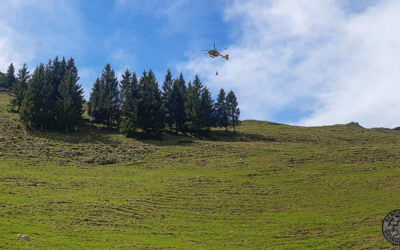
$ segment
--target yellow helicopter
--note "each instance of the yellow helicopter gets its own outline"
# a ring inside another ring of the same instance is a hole
[[[214,49],[212,50],[205,50],[203,51],[207,51],[211,58],[214,58],[220,56],[227,60],[229,60],[229,56],[228,54],[224,55],[223,55],[216,49],[215,44],[214,42]],[[222,50],[224,50],[228,49],[226,48],[224,49]]]

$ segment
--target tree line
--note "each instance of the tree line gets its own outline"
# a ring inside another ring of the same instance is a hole
[[[102,71],[101,76],[97,78],[93,86],[87,106],[87,111],[93,122],[105,125],[110,128],[118,128],[124,133],[129,135],[141,130],[147,133],[160,133],[164,128],[176,132],[199,134],[210,131],[211,127],[223,127],[227,130],[230,125],[235,129],[239,121],[240,112],[236,96],[232,90],[227,93],[222,88],[215,102],[212,98],[210,92],[197,76],[187,84],[181,72],[178,78],[173,78],[171,71],[167,71],[161,89],[152,70],[146,71],[138,78],[135,72],[131,72],[127,68],[119,82],[114,71],[108,63]],[[21,119],[26,126],[30,128],[44,130],[63,130],[67,132],[75,129],[82,121],[84,102],[82,86],[78,84],[79,79],[78,72],[73,58],[68,60],[56,58],[48,61],[47,65],[40,64],[31,75],[25,64],[24,64],[15,77],[13,63],[9,67],[6,74],[0,75],[0,86],[11,89],[14,95],[11,104],[12,109],[20,114]]]
[[[9,65],[5,78],[2,82],[2,86],[11,89],[14,95],[11,101],[11,107],[13,111],[18,112],[23,123],[28,127],[33,129],[48,130],[64,130],[67,132],[73,129],[82,121],[83,108],[84,100],[82,87],[78,83],[79,78],[77,68],[76,68],[74,59],[70,58],[68,61],[64,58],[60,60],[57,56],[54,60],[49,60],[46,65],[40,63],[31,75],[25,63],[15,77],[14,72],[15,70],[13,64]]]

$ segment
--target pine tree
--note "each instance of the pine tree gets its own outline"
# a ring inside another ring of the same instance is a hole
[[[188,89],[187,96],[185,104],[185,110],[187,118],[191,125],[193,131],[199,132],[201,128],[202,124],[201,118],[200,115],[201,93],[203,89],[203,86],[200,80],[196,74],[193,84],[190,85]]]
[[[0,87],[5,87],[6,85],[6,74],[5,74],[1,72],[0,73]]]
[[[162,104],[161,97],[161,93],[158,87],[158,84],[155,77],[153,72],[150,70],[148,73],[144,72],[139,82],[139,90],[138,109],[137,122],[139,127],[146,132],[150,132],[157,133],[164,127],[164,108]]]
[[[214,119],[213,121],[214,116],[213,101],[211,97],[211,93],[205,86],[202,90],[201,95],[201,99],[199,113],[199,118],[201,125],[201,127],[205,127],[209,132],[210,128],[214,125]]]
[[[238,108],[238,104],[237,99],[233,91],[232,90],[227,94],[226,99],[226,101],[228,109],[229,115],[229,119],[235,131],[235,124],[236,126],[239,122],[240,109]]]
[[[95,119],[94,120],[94,121],[100,123],[105,121],[106,120],[104,103],[102,101],[104,98],[104,89],[99,78],[97,78],[92,88],[88,104],[88,114]]]
[[[31,128],[43,130],[49,127],[48,125],[54,118],[51,108],[51,94],[52,87],[48,80],[45,68],[42,64],[36,68],[26,91],[23,99],[20,113],[21,119],[25,125]]]
[[[162,86],[162,101],[165,108],[165,121],[170,129],[171,132],[172,130],[172,126],[174,122],[172,111],[173,104],[172,103],[173,82],[172,78],[172,74],[170,70],[168,69],[165,79]]]
[[[187,92],[184,78],[183,77],[182,73],[181,73],[178,79],[174,80],[172,89],[171,98],[171,104],[170,108],[171,118],[175,125],[176,132],[181,131],[183,132],[185,128],[184,127],[185,121],[186,119],[185,108],[184,106]]]
[[[66,62],[64,56],[61,62],[60,74],[61,76],[65,75],[66,70],[67,71],[70,71],[74,80],[77,82],[78,82],[80,78],[78,75],[78,70],[75,64],[75,60],[72,58],[69,59],[68,62]]]
[[[14,95],[15,95],[11,102],[11,104],[16,112],[19,112],[21,107],[24,96],[24,92],[26,91],[30,77],[29,71],[28,70],[26,64],[23,64],[23,66],[19,71],[17,75],[16,81],[13,88]]]
[[[96,80],[90,98],[89,103],[89,113],[95,120],[97,122],[106,124],[109,128],[119,121],[119,111],[120,105],[118,85],[118,81],[115,75],[114,71],[108,63],[103,70],[101,78]]]
[[[221,127],[225,127],[227,132],[229,123],[228,110],[228,108],[226,102],[226,94],[223,88],[222,87],[218,95],[216,104],[215,105],[215,122],[217,126]]]
[[[5,87],[11,89],[13,86],[16,80],[15,75],[15,69],[13,63],[11,63],[8,68],[6,76],[6,80]]]
[[[72,69],[68,69],[63,80],[58,88],[59,97],[56,103],[57,109],[58,118],[60,123],[64,128],[66,133],[67,132],[81,121],[83,112],[82,110],[84,101],[83,96],[83,91],[81,87],[77,82],[78,77]]]
[[[121,102],[122,106],[121,110],[122,120],[121,128],[122,132],[130,134],[136,131],[137,123],[137,111],[138,89],[138,83],[137,78],[135,73],[131,73],[128,68],[122,76],[121,85]]]
[[[50,81],[53,86],[54,94],[53,92],[54,97],[53,97],[56,101],[59,97],[58,88],[61,83],[64,79],[65,73],[65,69],[62,64],[58,57],[57,58],[56,56],[54,60],[49,62],[48,67],[48,72],[49,76],[48,76]]]

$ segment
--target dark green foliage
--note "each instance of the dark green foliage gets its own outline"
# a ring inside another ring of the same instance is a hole
[[[226,129],[226,131],[229,124],[228,109],[226,102],[226,94],[224,90],[224,89],[221,88],[217,98],[217,102],[215,104],[215,122],[217,126],[221,127],[225,127]]]
[[[81,121],[82,115],[82,110],[84,101],[83,96],[83,91],[81,87],[77,82],[77,74],[70,69],[68,69],[63,80],[58,88],[59,97],[56,103],[58,118],[59,123],[64,127],[65,132],[67,132]]]
[[[64,79],[68,70],[71,72],[71,77],[74,79],[75,85],[79,79],[78,75],[78,71],[74,63],[74,59],[70,58],[67,66],[67,62],[63,56],[61,62],[58,57],[53,58],[55,59],[49,61],[46,67],[46,76],[48,81],[51,85],[51,90],[49,102],[54,118],[48,123],[48,128],[55,129],[65,129],[65,122],[62,117],[66,117],[64,116],[67,115],[59,112],[64,112],[56,104],[61,97],[59,91],[59,87]]]
[[[136,74],[134,72],[133,74],[127,69],[122,76],[121,85],[121,105],[122,103],[121,112],[121,131],[128,134],[131,134],[136,131],[137,125],[137,112],[138,90],[138,83]]]
[[[54,60],[49,60],[46,66],[42,64],[35,69],[32,79],[29,80],[29,73],[26,68],[26,65],[19,71],[14,90],[15,94],[15,98],[12,102],[16,110],[20,112],[21,120],[30,128],[45,130],[54,129],[63,129],[67,131],[80,122],[82,117],[83,93],[81,86],[77,84],[79,78],[78,71],[72,58],[67,63],[64,58],[60,61],[57,56]]]
[[[211,97],[211,93],[205,86],[202,90],[201,95],[200,107],[199,112],[199,119],[201,123],[201,128],[206,128],[208,131],[215,124],[214,119],[214,110],[213,101]]]
[[[104,92],[99,78],[97,78],[92,88],[92,92],[91,92],[88,104],[88,114],[92,117],[93,117],[95,122],[101,122],[105,120],[105,114],[102,109],[104,108],[101,102],[102,97],[103,93]]]
[[[184,106],[187,92],[184,78],[183,77],[182,73],[181,73],[179,78],[174,81],[173,84],[171,96],[171,100],[170,113],[172,121],[175,123],[176,131],[176,132],[181,131],[183,132],[185,129],[184,125],[186,119],[185,108]]]
[[[148,132],[158,133],[164,126],[164,108],[162,104],[161,97],[161,93],[158,87],[158,83],[156,80],[154,73],[150,70],[148,73],[144,72],[139,82],[139,97],[137,105],[138,105],[137,122],[138,127],[142,129],[143,131]]]
[[[172,72],[168,69],[165,79],[162,86],[162,102],[165,108],[165,121],[171,132],[172,130],[172,125],[175,123],[172,111],[173,107],[172,97],[173,87]]]
[[[29,79],[30,79],[30,75],[28,70],[26,64],[23,64],[23,66],[19,71],[17,75],[16,81],[12,89],[14,94],[14,98],[11,100],[11,104],[13,108],[16,112],[19,112],[21,107],[24,96],[24,94],[27,88]]]
[[[229,119],[235,131],[235,124],[236,126],[239,122],[240,109],[238,108],[238,104],[237,99],[233,91],[232,90],[227,94],[226,99],[226,101],[228,109]]]
[[[200,112],[201,106],[201,95],[203,88],[203,86],[200,80],[196,74],[193,84],[189,84],[186,101],[185,104],[185,109],[186,115],[189,125],[193,131],[199,132],[201,128],[202,124],[201,116]]]
[[[115,124],[118,123],[120,115],[119,114],[120,105],[118,85],[118,81],[115,75],[115,72],[111,68],[110,64],[107,64],[103,70],[101,78],[96,80],[90,97],[89,104],[89,113],[94,119],[97,122],[105,124],[110,128]]]
[[[6,74],[5,74],[1,72],[0,73],[0,88],[3,87],[5,87],[6,83]]]
[[[15,69],[13,63],[11,63],[8,68],[6,76],[5,86],[6,88],[10,88],[10,90],[13,86],[16,80],[15,75]]]
[[[177,79],[173,80],[172,73],[168,70],[163,83],[161,92],[154,74],[150,69],[149,73],[144,72],[139,82],[135,74],[127,69],[122,76],[120,93],[117,78],[113,69],[108,63],[103,70],[100,78],[94,83],[88,104],[88,114],[93,118],[94,122],[106,124],[109,128],[118,126],[123,133],[134,134],[138,127],[145,132],[157,134],[167,125],[171,132],[175,124],[175,131],[185,133],[189,131],[199,135],[204,128],[209,131],[211,127],[218,126],[227,128],[230,121],[235,129],[240,113],[235,95],[232,91],[226,97],[223,88],[219,94],[217,102],[214,106],[209,89],[204,87],[197,74],[192,84],[186,85],[182,72]],[[82,120],[83,106],[84,102],[82,87],[78,84],[79,78],[74,59],[67,60],[56,57],[52,60],[49,60],[46,66],[42,64],[36,68],[31,79],[25,63],[19,71],[16,79],[14,75],[14,67],[11,63],[6,74],[0,73],[0,81],[5,86],[13,86],[14,97],[11,102],[14,110],[20,113],[21,120],[30,128],[44,130],[59,129],[67,132],[76,127]]]
[[[34,73],[26,91],[22,103],[20,114],[21,119],[25,125],[31,128],[43,130],[49,128],[49,124],[54,118],[51,105],[51,97],[52,87],[47,78],[45,68],[42,63],[40,66],[35,69]]]

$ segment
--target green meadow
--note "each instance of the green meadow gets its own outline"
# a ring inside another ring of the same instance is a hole
[[[319,127],[300,127],[261,121],[243,121],[236,133],[213,130],[210,136],[202,138],[164,133],[162,139],[134,139],[98,126],[88,125],[75,133],[28,131],[20,123],[18,115],[7,111],[10,95],[0,92],[0,248],[9,249],[41,248],[76,249],[165,249],[266,249],[389,248],[393,247],[382,235],[382,220],[389,212],[400,207],[400,131],[389,129],[364,129],[356,123]],[[17,237],[17,233],[28,235],[29,240]]]

